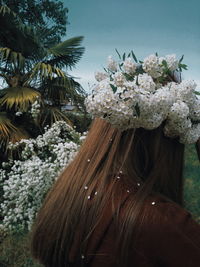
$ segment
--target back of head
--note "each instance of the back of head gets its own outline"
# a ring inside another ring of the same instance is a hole
[[[163,135],[163,125],[154,130],[146,130],[141,128],[122,131],[112,127],[109,123],[104,120],[97,118],[93,122],[87,137],[74,160],[71,163],[63,172],[47,196],[42,208],[40,211],[34,227],[32,246],[33,255],[47,266],[65,266],[62,262],[69,262],[69,255],[71,246],[75,237],[75,233],[81,221],[81,224],[84,230],[80,239],[80,246],[83,251],[87,246],[87,242],[98,221],[99,215],[110,196],[115,193],[115,187],[117,183],[115,179],[119,172],[124,172],[122,183],[132,186],[136,183],[141,183],[141,192],[138,196],[138,202],[141,206],[146,197],[153,192],[159,193],[178,203],[182,204],[182,174],[184,145],[179,143],[176,139],[171,139]],[[88,195],[91,195],[98,186],[98,194],[89,212],[87,211],[88,203]],[[135,210],[130,211],[133,213],[140,208],[135,207]],[[125,248],[129,244],[125,241]]]

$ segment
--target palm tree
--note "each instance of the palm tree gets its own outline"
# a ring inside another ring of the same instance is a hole
[[[45,125],[51,124],[57,120],[63,119],[68,121],[67,115],[61,111],[62,104],[71,101],[80,110],[85,112],[84,102],[85,92],[81,86],[74,79],[67,74],[67,70],[73,68],[80,59],[85,49],[80,45],[84,37],[75,37],[64,41],[52,47],[48,48],[44,47],[41,41],[41,32],[37,32],[33,28],[23,24],[19,17],[6,6],[0,6],[0,75],[3,87],[0,91],[0,139],[1,151],[4,146],[4,152],[9,141],[17,141],[23,138],[33,137],[42,131]],[[40,112],[36,118],[33,118],[30,113],[31,105],[37,100],[40,104]],[[42,32],[43,36],[48,33]]]

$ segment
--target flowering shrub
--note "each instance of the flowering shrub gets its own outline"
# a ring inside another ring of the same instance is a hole
[[[88,112],[94,117],[100,117],[106,120],[119,129],[123,131],[130,128],[142,128],[151,130],[157,128],[165,121],[164,132],[166,136],[173,138],[178,136],[181,143],[195,143],[200,137],[200,101],[197,97],[198,92],[195,91],[197,84],[193,81],[181,81],[175,75],[188,67],[182,63],[183,56],[179,61],[174,54],[160,57],[156,54],[149,55],[142,61],[139,62],[132,51],[126,58],[125,53],[122,58],[118,53],[120,58],[119,62],[115,61],[110,55],[108,58],[107,68],[104,68],[105,72],[96,72],[95,75],[97,82],[93,89],[91,94],[87,97],[85,102]]]
[[[4,163],[2,169],[0,169],[0,182],[3,189],[3,201],[0,206],[1,213],[3,217],[2,225],[0,225],[0,228],[15,230],[20,228],[23,229],[30,229],[37,212],[41,206],[45,196],[60,173],[69,162],[74,158],[79,147],[82,137],[63,121],[60,121],[53,124],[51,128],[47,129],[44,134],[39,136],[35,139],[21,140],[20,142],[10,145],[10,150],[21,149],[20,155],[18,160],[11,160],[7,163]]]

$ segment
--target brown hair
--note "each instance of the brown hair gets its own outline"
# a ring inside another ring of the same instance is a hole
[[[70,258],[69,260],[70,249],[75,238],[75,234],[80,225],[80,220],[83,231],[79,238],[80,242],[80,247],[76,254],[84,253],[87,247],[89,238],[98,223],[101,212],[110,197],[115,195],[116,179],[113,178],[122,170],[124,174],[122,182],[130,187],[139,182],[141,186],[136,195],[133,202],[128,205],[126,215],[123,219],[123,225],[121,225],[121,233],[118,241],[121,245],[119,262],[123,262],[123,266],[126,266],[125,260],[128,254],[128,250],[131,240],[132,233],[137,221],[145,199],[153,192],[161,194],[173,201],[182,205],[183,201],[183,163],[184,145],[179,143],[176,139],[171,139],[164,136],[163,131],[163,125],[156,129],[150,131],[140,128],[136,130],[132,129],[122,132],[112,126],[104,120],[98,118],[93,121],[91,128],[86,139],[81,147],[79,152],[75,158],[63,172],[47,196],[39,213],[33,230],[32,245],[32,252],[33,256],[46,266],[69,266]],[[92,206],[88,210],[88,195],[92,195],[98,186],[98,193]],[[87,194],[84,188],[87,185]]]

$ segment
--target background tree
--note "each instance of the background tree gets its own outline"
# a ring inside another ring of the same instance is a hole
[[[22,0],[24,1],[18,0],[1,0],[1,5],[7,5],[11,10],[17,14],[23,23],[30,26],[31,24],[35,28],[40,38],[40,42],[44,42],[43,43],[45,47],[50,47],[60,42],[61,42],[61,37],[65,36],[66,34],[67,17],[68,9],[64,7],[63,2],[56,0]]]
[[[85,93],[82,87],[70,76],[63,69],[67,70],[73,68],[80,59],[85,49],[80,46],[84,37],[76,37],[66,40],[51,47],[45,47],[44,43],[40,43],[40,35],[35,28],[29,26],[23,23],[19,17],[10,9],[6,6],[0,6],[0,29],[1,33],[0,40],[0,75],[4,82],[4,87],[0,92],[0,145],[4,152],[9,141],[17,141],[23,138],[34,137],[41,133],[46,125],[62,119],[68,121],[67,115],[61,111],[62,105],[72,100],[78,110],[85,112],[84,101]],[[36,110],[39,105],[39,111]]]

